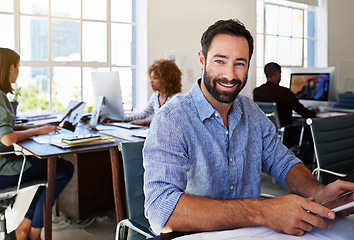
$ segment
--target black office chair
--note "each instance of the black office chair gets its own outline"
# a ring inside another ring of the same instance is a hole
[[[144,199],[145,201],[143,190],[143,175],[144,173],[142,151],[144,142],[127,142],[119,144],[119,149],[122,154],[126,195],[128,214],[129,219],[125,219],[119,222],[117,226],[115,240],[124,240],[128,230],[127,240],[132,240],[145,239],[155,236],[149,229],[149,224],[144,215]]]
[[[349,174],[354,173],[354,114],[347,114],[347,115],[322,118],[307,119],[307,124],[310,125],[313,141],[317,166],[314,170],[313,173],[319,181],[326,185],[338,179],[344,179]]]
[[[304,124],[300,122],[285,126],[281,127],[281,125],[278,112],[276,103],[274,102],[255,102],[262,110],[268,118],[272,121],[276,128],[278,133],[278,136],[283,144],[285,128],[292,127],[298,126],[296,127],[301,127],[301,129],[299,137],[299,141],[296,147],[294,145],[292,151],[298,151],[301,147],[303,139],[304,129]]]

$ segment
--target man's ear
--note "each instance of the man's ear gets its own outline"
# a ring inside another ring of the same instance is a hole
[[[205,64],[205,60],[206,60],[202,51],[200,49],[198,52],[198,57],[200,65],[202,69],[203,70],[204,70]]]

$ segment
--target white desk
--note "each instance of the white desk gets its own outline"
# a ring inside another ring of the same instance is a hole
[[[266,227],[250,227],[237,229],[233,230],[210,232],[206,232],[183,236],[178,238],[173,238],[176,240],[216,240],[214,239],[223,240],[247,240],[251,239],[274,240],[290,240],[294,239],[309,240],[345,240],[354,239],[354,215],[347,217],[339,217],[331,222],[332,225],[330,229],[315,228],[310,232],[306,233],[304,236],[300,237],[278,233],[273,231]]]
[[[319,112],[321,113],[317,113],[316,116],[316,117],[321,118],[331,117],[336,116],[340,116],[348,114],[349,113],[339,112]]]

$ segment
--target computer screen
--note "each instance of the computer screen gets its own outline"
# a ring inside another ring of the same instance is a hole
[[[124,121],[124,113],[122,97],[121,90],[120,81],[118,72],[91,72],[92,80],[92,85],[95,99],[100,96],[104,97],[102,104],[100,108],[100,114],[99,112],[100,117],[105,117],[109,118]]]
[[[290,80],[290,90],[295,94],[298,99],[307,100],[324,101],[328,101],[329,99],[330,75],[330,73],[292,73]]]
[[[79,122],[85,107],[86,102],[85,104],[84,102],[71,100],[64,114],[64,116],[59,124],[60,127],[65,128],[74,132],[76,127]]]

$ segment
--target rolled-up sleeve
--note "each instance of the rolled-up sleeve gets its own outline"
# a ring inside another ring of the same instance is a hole
[[[4,135],[8,133],[13,132],[13,128],[12,121],[13,123],[13,118],[10,113],[9,115],[8,109],[4,106],[0,104],[0,138]]]

